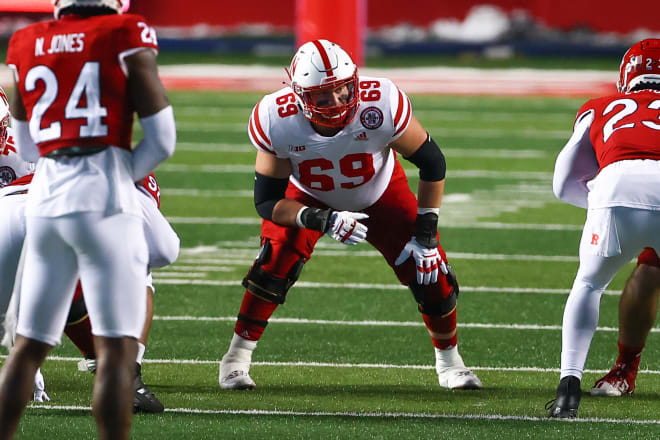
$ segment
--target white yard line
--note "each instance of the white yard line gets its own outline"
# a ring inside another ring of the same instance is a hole
[[[570,129],[558,130],[520,129],[509,129],[487,128],[472,127],[468,128],[452,128],[437,125],[427,124],[424,128],[437,137],[457,136],[463,138],[504,138],[508,139],[513,138],[549,139],[566,140],[572,135]],[[238,133],[247,132],[248,128],[246,123],[208,122],[203,122],[177,121],[176,128],[178,132],[213,133],[231,132]]]
[[[549,423],[594,423],[651,425],[660,424],[660,420],[593,418],[561,419],[551,419],[547,417],[514,416],[510,415],[452,414],[397,412],[346,412],[302,411],[270,410],[253,409],[249,410],[218,410],[187,408],[166,408],[165,413],[190,414],[219,415],[279,416],[312,417],[335,417],[405,419],[441,419],[505,421],[523,421]],[[52,405],[46,404],[30,404],[28,408],[59,411],[91,411],[91,407],[83,406]]]
[[[252,199],[254,194],[253,190],[205,190],[189,188],[164,188],[160,192],[166,196],[204,197],[223,198],[248,198]]]
[[[270,318],[268,323],[305,324],[347,326],[418,327],[422,327],[426,324],[416,321],[382,321],[366,320],[358,321],[326,320],[295,318]],[[559,331],[562,327],[558,325],[514,324],[469,323],[457,323],[457,327],[464,328],[495,329],[512,330],[536,330]],[[199,316],[166,316],[154,315],[153,319],[163,321],[236,322],[236,316],[217,317]],[[607,332],[618,332],[618,328],[606,327],[598,327],[596,331]],[[651,332],[656,333],[660,332],[660,328],[654,327]]]
[[[456,222],[454,223],[442,223],[439,229],[448,228],[455,228],[468,229],[470,228],[479,229],[529,230],[581,231],[584,225],[558,224],[522,223],[482,222]],[[167,216],[169,222],[177,224],[199,224],[214,225],[218,224],[225,225],[257,225],[261,224],[261,219],[257,217],[193,217]]]
[[[520,96],[537,95],[566,96],[595,96],[609,93],[617,77],[617,71],[569,70],[551,70],[524,68],[481,69],[475,68],[449,67],[376,68],[362,68],[361,73],[367,76],[386,76],[409,94],[430,94]],[[164,66],[159,67],[161,78],[167,88],[248,91],[272,91],[281,88],[286,76],[281,67],[252,65],[209,65],[191,64]],[[474,99],[466,105],[457,97],[456,108],[467,107],[474,108]],[[543,100],[529,98],[531,108],[535,102],[543,103]],[[584,99],[575,99],[576,109]],[[12,77],[6,72],[7,81]]]
[[[546,180],[550,181],[552,177],[552,172],[532,171],[506,171],[484,170],[449,170],[447,176],[455,178],[485,178],[515,180],[519,179]],[[166,163],[159,166],[158,171],[163,172],[205,173],[215,173],[219,174],[223,173],[236,174],[254,174],[254,165],[228,164],[217,164],[195,165],[171,163]],[[406,176],[415,177],[419,175],[418,170],[409,169],[405,170]]]
[[[416,108],[413,113],[419,118],[423,118],[456,121],[483,121],[487,122],[498,121],[508,122],[513,121],[547,122],[566,123],[569,127],[573,122],[572,114],[567,111],[562,110],[558,110],[539,112],[530,112],[512,111],[484,112],[483,109],[476,110],[472,109],[456,109],[448,110],[426,109],[420,109]],[[223,116],[228,115],[233,117],[237,113],[237,108],[219,107],[214,107],[195,105],[176,105],[175,112],[178,120],[181,116],[204,117]],[[250,108],[244,112],[246,122],[249,117],[249,112]]]
[[[230,257],[256,257],[259,248],[256,240],[228,241],[218,242],[219,246],[213,245],[188,248],[181,248],[180,255],[186,259],[186,263],[200,262],[195,258],[202,258],[209,262],[214,258],[220,258],[218,264],[225,265],[233,261]],[[509,254],[475,253],[457,252],[447,252],[447,256],[451,259],[508,261],[533,261],[556,262],[579,262],[578,256],[567,255],[563,256],[553,255]],[[323,241],[318,243],[314,251],[314,256],[340,256],[371,257],[382,258],[382,254],[376,250],[346,250],[346,246],[338,243],[328,243]],[[176,267],[177,263],[169,267]]]
[[[434,365],[412,365],[390,364],[354,363],[310,362],[278,362],[256,361],[251,363],[252,366],[300,367],[323,368],[353,368],[386,369],[429,370],[435,370]],[[478,371],[522,372],[541,373],[556,373],[560,372],[560,368],[534,367],[498,367],[478,366],[468,365],[469,368]],[[144,359],[143,363],[160,364],[187,365],[210,365],[219,363],[221,359],[213,360],[185,359]],[[82,357],[72,357],[50,356],[46,360],[62,362],[79,362]],[[583,372],[590,374],[602,374],[610,371],[603,369],[587,369]],[[651,374],[655,375],[660,374],[660,370],[639,370],[638,374]],[[7,358],[3,354],[0,358]]]
[[[556,157],[556,152],[530,149],[525,149],[473,148],[469,147],[457,148],[444,148],[443,146],[442,151],[446,156],[453,157],[505,158],[512,159],[547,159]],[[176,151],[199,152],[217,152],[248,153],[252,155],[256,154],[256,149],[252,144],[242,143],[233,144],[219,143],[195,142],[178,142],[176,146]]]
[[[387,291],[407,290],[406,286],[394,284],[352,283],[333,283],[311,282],[299,281],[292,288],[301,288],[324,289],[328,288],[378,290]],[[503,293],[546,294],[558,294],[567,295],[570,289],[534,288],[508,287],[476,286],[466,286],[460,285],[461,292]],[[158,273],[154,273],[154,283],[164,285],[198,285],[236,287],[241,286],[241,281],[235,280],[226,281],[216,280],[174,279],[158,279]],[[621,290],[604,290],[603,295],[620,295]]]

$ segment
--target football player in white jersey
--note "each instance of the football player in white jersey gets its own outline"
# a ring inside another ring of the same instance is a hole
[[[316,40],[304,44],[297,51],[288,70],[291,85],[264,97],[254,108],[249,123],[249,137],[257,149],[254,197],[257,211],[262,218],[262,249],[243,282],[246,289],[230,345],[221,362],[219,380],[222,389],[254,389],[255,383],[249,375],[251,357],[273,311],[284,302],[288,291],[298,278],[304,264],[309,260],[318,239],[325,234],[349,246],[366,240],[379,250],[398,277],[412,292],[435,347],[436,367],[440,385],[450,389],[480,389],[483,383],[465,365],[457,350],[456,315],[457,282],[438,239],[437,220],[444,188],[445,160],[439,148],[412,114],[410,100],[389,79],[358,76],[357,68],[348,54],[338,45],[326,40]],[[403,169],[396,158],[395,151],[419,168],[418,198],[411,192]]]

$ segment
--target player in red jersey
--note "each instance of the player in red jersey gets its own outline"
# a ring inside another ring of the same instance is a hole
[[[135,363],[138,339],[143,329],[146,303],[144,284],[148,255],[134,182],[140,181],[160,163],[173,154],[176,136],[173,112],[158,76],[156,63],[157,41],[153,29],[139,16],[122,14],[122,0],[54,0],[55,20],[33,24],[13,33],[7,52],[7,63],[14,72],[15,88],[11,104],[17,149],[25,160],[39,163],[26,202],[26,246],[16,344],[0,373],[0,437],[12,437],[31,392],[32,378],[51,348],[60,342],[78,276],[85,291],[98,363],[92,404],[100,438],[128,438],[133,407]],[[144,139],[131,151],[133,113],[137,113],[144,132]]]
[[[270,317],[299,276],[304,264],[309,260],[318,240],[325,234],[342,243],[352,245],[367,241],[379,250],[402,283],[411,289],[429,333],[436,353],[436,370],[440,385],[450,389],[478,389],[483,386],[477,376],[465,366],[457,348],[456,317],[457,282],[438,240],[437,221],[444,188],[445,160],[439,148],[412,114],[410,100],[388,78],[358,76],[356,65],[341,47],[326,40],[315,40],[301,46],[293,58],[289,72],[292,85],[264,97],[254,108],[249,124],[249,137],[257,149],[254,197],[257,211],[263,219],[261,233],[262,250],[242,283],[246,288],[230,346],[221,363],[219,381],[222,389],[251,389],[256,386],[249,374],[252,353],[263,333]],[[411,191],[395,151],[416,165],[420,171],[418,200]]]
[[[577,416],[581,394],[580,384],[589,347],[598,322],[600,296],[620,268],[647,247],[660,250],[660,237],[657,233],[660,221],[660,39],[647,39],[633,45],[624,56],[621,65],[617,94],[590,100],[578,110],[573,134],[557,158],[553,181],[553,190],[556,196],[563,201],[588,210],[580,245],[580,266],[565,307],[563,321],[560,383],[557,389],[557,397],[550,409],[550,417],[572,418]]]

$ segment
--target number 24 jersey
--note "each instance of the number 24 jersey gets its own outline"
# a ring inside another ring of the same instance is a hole
[[[113,145],[130,151],[134,110],[129,97],[126,66],[123,59],[141,49],[157,50],[158,46],[155,32],[140,16],[129,14],[123,15],[113,14],[88,17],[66,15],[58,20],[36,23],[19,30],[13,34],[9,44],[6,63],[13,69],[20,93],[27,111],[31,136],[39,148],[41,156],[56,149],[72,146],[99,145]]]
[[[266,96],[255,106],[249,121],[248,132],[251,141],[257,149],[282,159],[290,160],[293,170],[291,180],[299,189],[335,209],[357,211],[365,208],[376,202],[388,186],[395,164],[395,154],[388,145],[400,137],[408,126],[412,116],[412,110],[409,98],[387,78],[361,77],[359,81],[360,102],[354,120],[332,137],[326,137],[317,133],[303,114],[296,96],[291,88],[287,87]]]

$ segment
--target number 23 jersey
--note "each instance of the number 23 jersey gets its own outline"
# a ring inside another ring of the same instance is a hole
[[[251,141],[257,149],[281,159],[290,159],[293,171],[290,181],[304,192],[321,201],[333,209],[356,211],[366,208],[378,200],[389,184],[396,160],[394,153],[388,145],[402,135],[411,120],[412,110],[409,98],[388,79],[360,76],[359,81],[360,102],[354,120],[332,137],[326,137],[317,133],[303,114],[297,98],[290,86],[265,96],[255,107],[250,118],[248,132]]]

